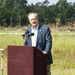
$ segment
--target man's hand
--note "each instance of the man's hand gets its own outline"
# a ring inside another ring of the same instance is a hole
[[[43,54],[47,54],[47,52],[43,51],[42,50]]]

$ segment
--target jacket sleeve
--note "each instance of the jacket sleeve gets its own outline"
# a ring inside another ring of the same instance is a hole
[[[45,49],[44,52],[45,50],[48,54],[51,50],[52,46],[52,38],[50,30],[50,28],[47,28],[46,33],[45,41],[46,41]]]

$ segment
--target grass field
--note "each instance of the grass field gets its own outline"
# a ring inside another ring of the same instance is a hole
[[[75,75],[75,32],[65,31],[52,31],[51,34],[52,32],[53,44],[52,49],[53,61],[52,68],[51,66],[52,75]],[[7,75],[7,59],[6,61],[7,54],[6,56],[7,52],[7,46],[10,45],[23,45],[24,41],[26,41],[22,38],[22,34],[25,32],[21,30],[0,30],[0,48],[4,48],[5,49],[4,52],[4,68],[3,75]],[[1,69],[0,71],[0,75],[1,75]]]

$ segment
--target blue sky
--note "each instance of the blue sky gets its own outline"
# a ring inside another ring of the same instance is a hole
[[[38,2],[42,2],[46,0],[28,0],[28,4],[32,4],[30,3],[36,4]],[[49,0],[50,4],[55,4],[60,0]],[[67,0],[67,2],[75,2],[75,0]]]

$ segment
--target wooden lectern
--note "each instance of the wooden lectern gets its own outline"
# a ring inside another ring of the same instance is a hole
[[[7,75],[47,75],[47,66],[46,59],[46,55],[43,55],[43,53],[35,47],[27,46],[8,46],[8,51],[7,66]]]

